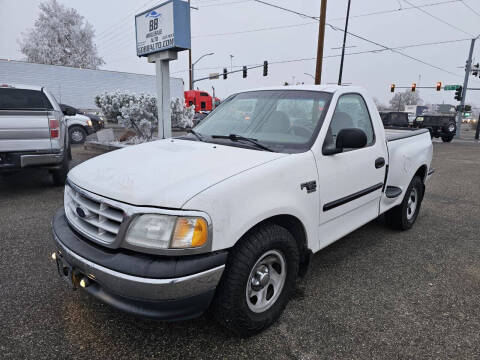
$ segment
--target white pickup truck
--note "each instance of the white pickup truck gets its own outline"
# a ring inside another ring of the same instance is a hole
[[[220,323],[240,335],[252,335],[271,325],[283,312],[298,276],[305,274],[312,254],[383,214],[387,222],[398,229],[409,229],[417,218],[428,178],[431,174],[432,144],[428,130],[384,130],[381,119],[371,98],[363,88],[338,86],[303,86],[271,88],[242,92],[229,97],[186,136],[143,144],[108,153],[85,162],[70,171],[65,189],[64,207],[55,214],[52,225],[56,250],[52,255],[61,276],[101,300],[117,308],[134,314],[167,320],[192,318],[209,308]]]

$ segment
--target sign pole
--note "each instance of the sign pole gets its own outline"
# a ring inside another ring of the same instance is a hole
[[[156,74],[157,104],[158,120],[158,137],[162,139],[169,138],[172,136],[171,129],[171,119],[170,96],[170,80],[169,61],[177,59],[177,52],[172,50],[167,50],[163,52],[149,55],[148,60],[151,63],[155,62]]]
[[[159,5],[135,15],[135,24],[137,56],[148,56],[148,63],[155,63],[156,75],[158,130],[158,137],[163,139],[172,137],[171,124],[170,81],[169,61],[173,60],[177,60],[177,52],[191,49],[190,10],[189,2],[178,0],[169,0]],[[190,69],[193,77],[193,63]]]

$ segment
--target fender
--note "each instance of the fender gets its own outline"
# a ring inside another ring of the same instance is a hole
[[[209,214],[213,222],[213,251],[232,247],[246,232],[259,223],[274,216],[283,215],[290,215],[298,219],[302,224],[305,230],[307,242],[307,248],[314,252],[319,249],[318,236],[317,232],[318,226],[316,219],[318,219],[319,199],[318,192],[314,191],[309,192],[302,188],[302,184],[313,181],[318,182],[317,168],[312,152],[308,152],[290,155],[251,169],[221,182],[196,195],[184,204],[183,209],[201,209]]]

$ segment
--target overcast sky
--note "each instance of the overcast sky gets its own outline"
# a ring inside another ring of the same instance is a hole
[[[400,50],[405,54],[444,70],[440,70],[389,51],[346,56],[343,82],[366,87],[372,95],[387,103],[391,96],[390,83],[409,86],[413,81],[419,86],[434,86],[438,80],[446,84],[462,84],[465,64],[470,44],[469,38],[480,33],[480,2],[475,0],[352,0],[349,31],[389,47],[398,47],[432,42],[462,40],[438,45],[412,47]],[[315,74],[315,60],[307,60],[315,57],[317,49],[318,22],[249,0],[192,0],[191,5],[200,8],[192,11],[192,54],[194,60],[206,53],[216,53],[201,60],[197,65],[196,78],[220,71],[225,67],[231,68],[230,55],[234,55],[233,66],[260,64],[265,60],[270,61],[269,76],[263,77],[261,68],[249,71],[247,79],[243,79],[241,73],[231,75],[227,80],[206,80],[195,85],[210,92],[214,85],[217,95],[223,98],[236,91],[263,86],[279,85],[286,81],[313,83],[313,79],[304,73]],[[135,55],[134,14],[162,2],[141,0],[57,0],[62,4],[75,8],[95,27],[97,48],[106,63],[101,69],[150,74],[154,74],[154,65]],[[0,0],[0,58],[22,59],[17,40],[26,29],[32,27],[38,15],[39,0]],[[343,34],[327,26],[325,38],[325,56],[322,83],[333,83],[337,82],[340,57],[327,57],[341,54]],[[272,3],[313,16],[319,16],[320,0],[265,0]],[[328,0],[327,23],[344,28],[347,0]],[[171,76],[182,77],[188,87],[188,54],[185,50],[171,65]],[[425,101],[432,103],[455,103],[453,92],[422,90],[421,94]],[[348,35],[347,52],[361,52],[381,48]],[[480,104],[480,92],[471,91],[468,100]],[[480,80],[470,77],[470,87],[480,87]],[[480,39],[473,57],[480,61]],[[411,6],[423,6],[428,4],[435,4],[421,8],[424,12]],[[272,62],[307,59],[277,64]]]

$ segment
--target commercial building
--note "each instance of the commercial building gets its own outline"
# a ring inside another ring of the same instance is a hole
[[[155,75],[129,73],[113,71],[84,69],[61,66],[40,64],[18,61],[0,60],[0,84],[23,84],[44,86],[55,96],[58,102],[67,104],[85,110],[97,110],[94,100],[95,96],[105,91],[125,90],[137,94],[141,93],[156,94]],[[170,93],[172,98],[184,98],[184,87],[183,80],[178,78],[170,78]]]

